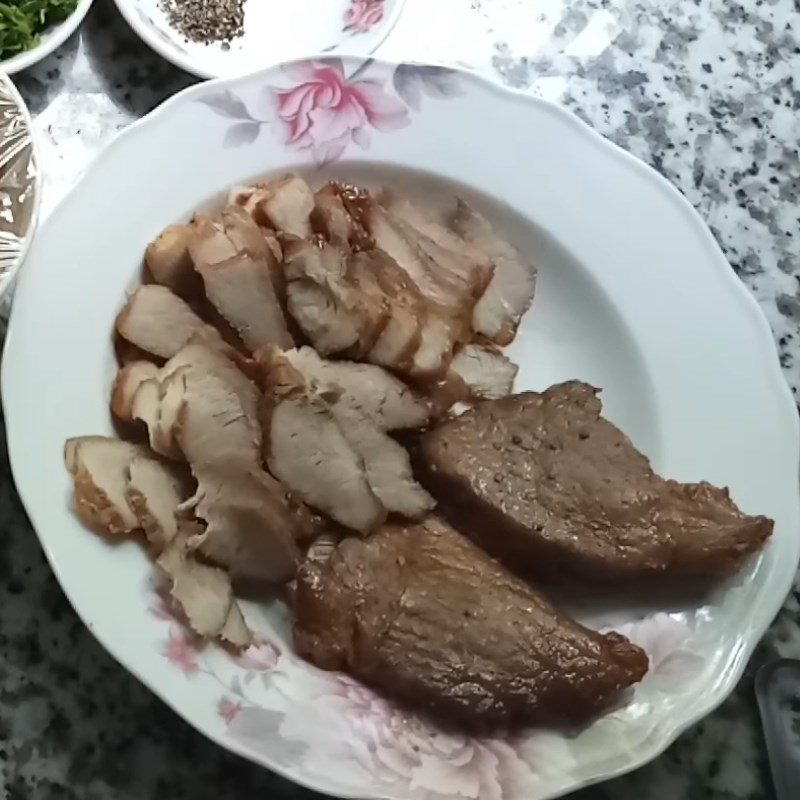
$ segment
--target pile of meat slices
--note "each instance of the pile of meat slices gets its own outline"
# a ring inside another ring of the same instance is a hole
[[[724,489],[662,480],[619,430],[602,418],[596,390],[578,382],[512,395],[516,368],[499,348],[511,342],[534,293],[535,269],[476,212],[461,201],[442,219],[399,195],[330,183],[314,193],[302,178],[294,175],[235,190],[222,210],[167,229],[146,249],[146,282],[131,294],[115,323],[120,365],[110,402],[123,439],[88,436],[67,441],[64,459],[74,479],[74,508],[89,525],[111,537],[143,534],[167,590],[195,633],[241,650],[252,641],[233,588],[283,585],[293,609],[295,648],[322,669],[344,670],[396,699],[445,720],[473,726],[586,721],[646,673],[645,653],[617,633],[596,634],[556,610],[528,581],[543,578],[626,581],[657,577],[718,577],[734,571],[772,532],[771,520],[741,514]]]

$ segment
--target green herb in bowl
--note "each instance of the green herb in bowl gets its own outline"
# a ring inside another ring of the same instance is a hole
[[[0,61],[4,60],[35,47],[39,42],[41,34],[49,27],[66,19],[76,10],[78,0],[11,0],[11,2],[0,2]]]

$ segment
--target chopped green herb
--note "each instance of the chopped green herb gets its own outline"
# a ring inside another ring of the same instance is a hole
[[[41,34],[50,26],[64,20],[74,12],[77,6],[78,0],[11,0],[7,2],[0,2],[0,61],[10,58],[37,45]]]

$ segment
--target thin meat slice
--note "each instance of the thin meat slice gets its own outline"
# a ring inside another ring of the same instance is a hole
[[[128,505],[132,509],[154,552],[159,553],[173,541],[178,533],[178,512],[180,506],[188,497],[186,476],[173,465],[169,465],[156,459],[140,455],[133,458],[128,466],[125,495]]]
[[[534,266],[526,262],[516,249],[497,235],[487,220],[463,201],[459,201],[453,220],[454,229],[468,242],[494,263],[494,274],[486,290],[474,308],[472,319],[473,330],[500,345],[507,345],[514,339],[521,317],[530,306],[534,296],[537,272]]]
[[[459,377],[465,385],[471,397],[482,399],[494,399],[506,396],[512,392],[514,380],[519,367],[495,347],[471,344],[458,349],[450,365],[450,371]]]
[[[345,436],[325,400],[307,387],[301,374],[294,369],[282,353],[274,352],[264,356],[267,401],[264,407],[264,456],[271,472],[308,505],[317,509],[339,523],[362,533],[374,530],[385,519],[386,510],[369,485],[363,461]]]
[[[200,319],[185,302],[166,287],[155,284],[139,286],[129,297],[126,304],[117,317],[115,327],[120,336],[148,353],[164,358],[171,358],[191,339],[201,337],[210,344],[222,350],[230,349],[217,330]]]
[[[298,542],[314,537],[317,523],[301,503],[294,500],[284,486],[257,465],[234,455],[192,465],[192,470],[198,484],[196,493],[184,506],[207,524],[205,529],[187,542],[190,548],[198,551],[207,559],[225,568],[234,579],[274,582],[284,582],[294,576],[299,557]]]
[[[546,722],[584,722],[615,701],[624,689],[642,679],[648,667],[647,655],[619,634],[596,634],[556,611],[541,595],[508,572],[445,523],[432,516],[417,524],[388,524],[367,539],[346,538],[332,551],[301,564],[295,600],[294,643],[298,653],[322,669],[347,671],[361,681],[403,703],[444,720],[478,728]]]
[[[368,269],[374,276],[387,299],[389,314],[386,324],[367,356],[369,362],[383,366],[405,375],[413,371],[416,356],[422,341],[422,330],[428,315],[428,307],[418,288],[405,271],[384,251],[371,248],[360,251],[353,259],[360,259],[364,269]]]
[[[409,454],[400,444],[379,428],[371,418],[361,410],[342,403],[334,403],[329,406],[336,421],[350,445],[363,461],[366,478],[372,491],[388,512],[396,513],[409,518],[419,518],[435,507],[435,500],[414,479]]]
[[[408,199],[393,192],[384,190],[380,202],[395,221],[401,224],[408,238],[416,236],[421,248],[436,262],[438,274],[457,291],[468,293],[477,299],[483,294],[493,275],[494,267],[489,257],[439,222],[434,215],[421,209]]]
[[[189,247],[194,267],[202,277],[207,297],[225,320],[237,331],[247,348],[254,351],[269,344],[288,347],[294,344],[288,331],[279,295],[282,279],[280,268],[275,256],[255,222],[242,209],[228,209],[217,218],[197,218]]]
[[[420,239],[412,227],[402,220],[391,215],[374,201],[366,203],[365,218],[368,231],[372,236],[377,247],[385,252],[406,272],[425,298],[436,307],[440,308],[450,315],[458,317],[469,313],[474,302],[468,299],[470,292],[461,292],[448,276],[442,276],[437,265],[430,256],[420,245]]]
[[[342,190],[338,185],[330,183],[315,193],[314,198],[315,205],[310,217],[313,230],[324,237],[328,242],[342,246],[348,246],[357,251],[368,250],[374,247],[373,241],[361,224],[349,211],[342,197]]]
[[[111,402],[111,410],[117,418],[123,421],[131,421],[133,399],[140,386],[145,380],[155,378],[159,373],[159,367],[149,361],[137,360],[128,363],[120,369],[112,387]]]
[[[492,278],[494,271],[494,264],[487,254],[466,241],[441,221],[438,216],[420,207],[407,198],[388,190],[381,192],[380,202],[389,212],[440,248],[448,252],[461,262],[460,274],[470,277],[472,293],[477,297],[482,295]]]
[[[297,175],[288,175],[284,177],[255,185],[238,192],[235,201],[249,212],[260,225],[267,225],[284,234],[303,239],[311,234],[310,215],[314,208],[314,195],[307,183]]]
[[[772,520],[744,515],[731,500],[728,491],[705,483],[683,484],[661,478],[622,432],[600,415],[601,407],[596,388],[574,381],[554,386],[542,393],[529,392],[480,403],[456,419],[442,423],[422,436],[420,451],[421,481],[442,503],[448,515],[490,553],[505,561],[511,569],[553,579],[570,575],[594,581],[613,581],[688,577],[713,578],[733,573],[747,556],[759,550],[773,530]]]
[[[179,540],[171,544],[156,561],[156,565],[169,582],[169,594],[182,611],[190,628],[204,639],[220,638],[238,649],[244,649],[252,643],[252,634],[247,627],[240,609],[233,595],[230,578],[222,569],[198,562],[185,548],[185,542]]]
[[[254,463],[259,461],[262,438],[259,417],[260,392],[227,356],[206,344],[191,342],[166,363],[156,378],[143,381],[132,399],[132,417],[142,421],[147,426],[151,447],[157,452],[168,457],[187,460],[192,464],[208,461],[232,453],[251,459]]]
[[[322,359],[311,346],[286,351],[284,355],[295,369],[299,371],[307,383],[316,385],[319,391],[327,396],[338,393],[339,401],[363,412],[383,431],[424,426],[429,420],[430,410],[426,401],[405,383],[379,366],[349,361]]]
[[[195,272],[189,252],[189,244],[194,234],[194,230],[191,224],[169,226],[153,241],[147,247],[145,257],[146,265],[155,282],[166,287],[179,296],[186,299],[202,295],[202,287],[198,276]]]
[[[127,502],[126,496],[128,469],[133,459],[147,454],[146,448],[109,437],[86,436],[69,439],[65,445],[64,455],[66,467],[72,476],[74,489],[73,502],[76,512],[83,522],[98,532],[116,537],[131,533],[140,527],[138,518]]]
[[[389,317],[389,304],[376,279],[365,265],[351,259],[345,250],[325,243],[316,244],[310,241],[297,241],[287,248],[285,271],[287,282],[287,305],[289,312],[318,351],[325,355],[347,351],[358,357],[367,355],[386,325]]]

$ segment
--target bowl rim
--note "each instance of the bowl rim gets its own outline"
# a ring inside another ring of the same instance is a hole
[[[144,20],[141,15],[134,13],[132,4],[138,0],[114,0],[115,5],[121,16],[142,41],[159,55],[174,65],[188,73],[205,80],[231,80],[244,75],[220,75],[197,66],[194,60],[190,56],[182,54],[179,49],[169,46]],[[391,13],[382,19],[380,32],[371,47],[360,55],[367,56],[375,52],[386,39],[395,27],[408,0],[394,0]],[[277,67],[282,63],[292,62],[274,62],[257,67],[254,74]],[[345,49],[348,56],[358,57],[351,50]],[[305,56],[292,60],[296,61],[307,60]]]
[[[8,75],[12,75],[36,64],[51,54],[63,44],[80,26],[92,6],[93,0],[79,0],[76,8],[69,17],[51,28],[43,37],[42,41],[35,47],[0,62],[0,72],[4,72]]]
[[[795,483],[800,487],[800,420],[792,393],[782,371],[769,322],[754,296],[732,270],[719,244],[698,212],[677,188],[655,169],[602,135],[569,109],[556,103],[504,85],[498,79],[460,68],[455,69],[465,80],[502,95],[507,95],[558,117],[589,141],[660,189],[701,236],[713,255],[706,260],[716,263],[708,268],[718,270],[744,307],[742,312],[749,316],[769,368],[768,380],[783,409],[781,415],[797,466],[793,474]],[[632,772],[657,758],[682,734],[721,705],[740,681],[752,653],[778,613],[793,583],[800,554],[799,535],[785,545],[792,550],[775,570],[778,587],[762,600],[754,616],[751,631],[732,656],[727,670],[719,676],[705,697],[695,705],[692,713],[663,732],[661,737],[648,737],[646,746],[631,760],[597,776],[586,776],[565,789],[557,789],[539,798],[545,800]],[[54,210],[53,216],[67,203],[89,174],[102,170],[105,161],[131,137],[138,135],[140,129],[192,102],[202,95],[271,74],[289,61],[243,76],[221,78],[191,86],[174,95],[157,108],[122,131],[105,147]],[[186,716],[171,698],[137,669],[126,664],[117,655],[116,648],[98,638],[89,622],[80,618],[105,650],[171,709],[206,738],[262,767],[267,766],[241,744],[220,732],[208,730]],[[13,433],[13,425],[7,423],[8,448],[12,475],[15,474],[13,454],[24,446]],[[0,390],[5,409],[10,393],[8,359],[3,359]],[[386,67],[405,63],[454,69],[452,65],[430,61],[401,62],[388,59],[373,59]],[[297,775],[279,765],[269,765],[268,769],[295,783],[299,783]],[[39,538],[50,565],[58,578],[57,562],[46,543]],[[325,786],[303,777],[302,785],[323,793],[332,791]],[[18,490],[22,502],[32,522],[33,504],[25,498],[25,490]],[[10,324],[6,345],[14,341],[14,327]],[[795,500],[794,512],[800,511],[800,491]],[[339,796],[357,798],[364,795],[344,793]],[[73,606],[69,588],[61,586]],[[362,58],[354,56],[342,59],[357,61]]]

